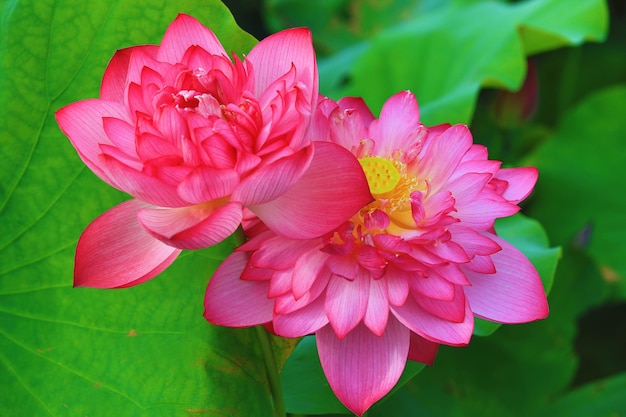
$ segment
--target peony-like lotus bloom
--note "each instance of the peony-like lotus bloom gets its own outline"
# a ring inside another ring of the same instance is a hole
[[[408,359],[431,364],[439,345],[464,346],[471,340],[475,316],[500,323],[522,323],[547,317],[548,307],[540,276],[526,257],[494,232],[494,219],[517,213],[518,205],[531,191],[538,176],[535,168],[501,169],[498,161],[487,160],[487,148],[473,143],[469,130],[462,125],[427,128],[420,123],[417,102],[411,92],[401,92],[388,99],[377,121],[361,100],[348,98],[335,103],[329,100],[322,101],[313,132],[345,147],[357,157],[367,177],[374,200],[357,211],[350,220],[323,237],[300,241],[277,235],[260,224],[248,229],[250,239],[219,267],[207,288],[204,316],[212,323],[229,326],[247,326],[270,322],[276,334],[290,338],[315,333],[322,367],[334,392],[349,409],[360,416],[396,384]]]
[[[106,212],[86,228],[79,241],[76,254],[75,285],[99,287],[120,287],[134,285],[153,277],[170,265],[182,249],[204,248],[222,241],[240,225],[243,207],[251,209],[270,226],[290,230],[289,224],[300,224],[296,237],[320,236],[345,221],[361,205],[371,199],[362,171],[352,156],[339,146],[328,143],[313,144],[305,136],[318,100],[317,67],[309,29],[287,30],[268,37],[256,45],[244,60],[230,58],[214,34],[191,16],[179,15],[168,28],[160,45],[143,45],[120,50],[113,57],[104,74],[99,99],[89,99],[70,104],[56,112],[57,121],[87,166],[105,182],[135,197]],[[338,197],[356,185],[361,188],[361,202],[350,202],[328,210],[324,199],[329,191]],[[313,222],[308,219],[323,213],[326,222]],[[326,172],[335,172],[331,179]]]

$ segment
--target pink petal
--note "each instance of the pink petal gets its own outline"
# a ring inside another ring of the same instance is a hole
[[[299,258],[309,251],[317,246],[315,242],[305,241],[294,241],[275,235],[270,238],[265,239],[260,248],[253,253],[250,261],[250,265],[256,268],[266,268],[276,270],[288,269],[293,268]]]
[[[313,283],[310,290],[301,297],[296,299],[292,294],[286,294],[275,299],[274,310],[275,316],[282,315],[287,315],[301,309],[314,302],[319,298],[323,300],[325,299],[325,295],[321,296],[326,290],[332,274],[326,270],[322,270]],[[322,313],[326,318],[326,312]]]
[[[137,220],[137,211],[147,205],[137,200],[129,200],[112,208],[94,220],[85,230],[79,239],[76,251],[74,281],[74,286],[84,286],[100,288],[112,288],[138,284],[154,277],[160,273],[172,263],[181,251],[176,248],[166,245],[148,234],[141,226]]]
[[[214,34],[193,17],[183,14],[179,14],[175,20],[170,25],[165,33],[158,51],[157,59],[174,64],[181,61],[186,50],[192,46],[199,46],[214,55],[227,55],[227,54],[220,42]]]
[[[310,29],[296,28],[282,31],[266,37],[253,48],[245,59],[253,64],[255,83],[255,96],[260,97],[265,90],[274,82],[295,67],[297,74],[297,79],[301,84],[299,88],[306,90],[305,94],[310,95],[309,100],[312,109],[318,98],[317,94],[318,90],[317,67]]]
[[[360,266],[355,260],[353,256],[331,256],[327,258],[326,264],[333,274],[343,277],[349,280],[353,280],[356,275],[358,274]]]
[[[463,224],[481,230],[487,230],[493,227],[493,222],[495,218],[501,218],[511,216],[519,211],[519,207],[504,200],[497,201],[487,197],[481,196],[471,200],[459,200],[456,205],[457,213],[455,213],[455,217],[459,218]]]
[[[139,199],[155,206],[172,207],[179,207],[189,205],[189,202],[185,201],[179,196],[175,187],[167,183],[152,175],[137,170],[108,155],[100,155],[99,162],[111,179],[111,185]]]
[[[466,307],[466,298],[461,287],[454,286],[454,298],[450,300],[444,300],[421,296],[414,298],[418,305],[427,312],[433,315],[448,321],[459,323],[465,321]]]
[[[463,265],[463,269],[473,271],[482,274],[493,274],[496,272],[495,265],[492,260],[490,256],[476,256],[468,263]]]
[[[268,298],[275,298],[288,293],[291,295],[291,291],[293,278],[293,274],[292,270],[287,270],[283,271],[276,271],[273,273],[268,292]]]
[[[540,278],[536,270],[527,258],[512,245],[497,236],[490,237],[504,249],[490,256],[495,264],[496,273],[486,275],[467,270],[466,274],[471,284],[465,291],[475,315],[488,320],[504,323],[522,323],[542,319],[548,316],[549,311],[544,289]]]
[[[412,332],[411,331],[410,338],[410,347],[407,359],[425,364],[433,366],[439,345],[440,344],[429,341]]]
[[[464,286],[470,285],[464,272],[460,267],[460,265],[449,263],[448,264],[437,266],[436,270],[431,268],[430,273],[433,277],[437,277],[453,284]],[[461,266],[465,267],[469,264],[467,263]],[[441,299],[446,299],[444,298],[438,297]]]
[[[298,152],[286,157],[280,159],[259,169],[241,182],[233,194],[232,199],[238,201],[247,206],[262,204],[274,200],[278,197],[283,194],[298,181],[310,165],[315,157],[314,152],[314,147],[310,146]]]
[[[425,148],[425,154],[418,165],[418,170],[417,177],[430,178],[432,186],[430,191],[433,195],[441,188],[452,175],[458,166],[464,155],[468,151],[472,145],[472,137],[467,127],[463,125],[455,125],[446,130]]]
[[[372,200],[366,178],[357,159],[345,149],[335,144],[324,142],[314,142],[315,152],[309,168],[293,187],[276,199],[267,203],[249,207],[270,229],[281,235],[297,239],[308,239],[317,237],[334,230]]]
[[[449,281],[434,274],[427,277],[416,276],[410,281],[411,289],[415,290],[414,294],[417,299],[417,297],[424,298],[422,297],[435,298],[440,300],[449,301],[454,299],[455,291],[455,285],[449,282]]]
[[[363,318],[366,312],[370,290],[369,280],[370,280],[369,274],[362,271],[351,281],[342,277],[332,276],[327,289],[325,304],[325,308],[330,324],[339,338],[345,337]]]
[[[368,302],[366,312],[362,322],[377,336],[382,336],[388,323],[389,311],[389,304],[387,286],[385,278],[376,280],[372,279],[370,281],[370,288]]]
[[[135,135],[135,126],[121,119],[112,117],[103,117],[102,120],[103,127],[106,134],[110,141],[125,154],[133,159],[138,159]]]
[[[171,246],[187,249],[199,249],[209,247],[222,241],[233,233],[241,223],[242,217],[242,207],[237,203],[227,203],[221,206],[213,204],[202,204],[178,208],[157,208],[140,210],[138,217],[140,222],[145,229],[155,237]]]
[[[328,323],[328,319],[325,313],[324,304],[324,297],[319,297],[314,300],[302,308],[286,314],[275,314],[273,322],[274,330],[276,334],[285,337],[301,337],[315,332]]]
[[[95,99],[87,99],[70,104],[56,111],[55,117],[62,131],[69,139],[83,161],[93,172],[106,182],[113,185],[109,175],[101,166],[99,157],[101,153],[100,144],[113,144],[104,130],[103,118],[117,118],[126,121],[128,117],[126,109],[123,104]]]
[[[369,407],[389,392],[397,382],[405,367],[409,346],[409,331],[394,319],[390,319],[385,331],[382,336],[377,336],[361,324],[342,339],[338,339],[329,325],[317,331],[317,344],[321,364],[330,385],[340,401],[349,409],[361,417]]]
[[[404,305],[400,306],[392,306],[391,309],[396,318],[413,332],[433,342],[455,346],[463,346],[468,344],[472,334],[474,322],[472,312],[470,308],[470,303],[465,302],[465,317],[463,322],[454,322],[443,319],[427,312],[418,305],[412,297],[408,297]]]
[[[296,299],[303,297],[311,288],[322,272],[322,270],[326,268],[325,262],[329,255],[319,250],[314,249],[299,257],[294,268],[293,290],[293,294]]]
[[[389,267],[383,279],[387,280],[387,285],[389,300],[390,304],[396,306],[404,304],[409,293],[409,285],[413,279],[410,272],[394,268]]]
[[[354,153],[353,149],[358,147],[362,138],[367,138],[369,135],[361,113],[352,109],[342,109],[338,108],[333,112],[325,123],[329,128],[329,136],[332,142],[338,144]],[[324,136],[310,136],[320,140],[324,139]]]
[[[228,257],[218,268],[209,282],[205,296],[204,304],[205,308],[204,317],[211,323],[224,326],[239,327],[246,327],[265,323],[272,320],[273,301],[267,298],[269,281],[246,281],[239,278],[246,266],[248,259],[247,253],[235,252]]]
[[[538,170],[533,167],[525,167],[521,168],[516,168],[500,169],[494,177],[508,182],[508,186],[501,196],[513,204],[517,204],[526,198],[530,194],[538,179]]]
[[[167,72],[172,70],[172,64],[158,61],[153,46],[145,47],[139,46],[132,48],[126,76],[126,84],[125,101],[133,115],[139,110],[148,114],[152,113],[153,109],[151,101],[153,95],[145,96],[148,91],[155,93],[156,91],[147,90],[149,87],[153,89],[158,85],[142,85],[143,81],[147,81],[150,78],[163,78],[167,76]],[[162,80],[160,84],[167,84],[166,80]]]
[[[439,257],[447,261],[455,263],[462,263],[469,262],[470,259],[467,254],[461,246],[455,242],[451,241],[447,241],[436,245],[427,246],[426,249],[435,254]]]
[[[212,201],[230,195],[239,182],[239,175],[233,170],[221,170],[203,166],[199,166],[192,171],[178,186],[178,192],[181,197],[191,203],[195,204]]]
[[[125,92],[128,68],[133,47],[118,50],[111,59],[104,73],[100,91],[100,99],[107,101],[115,101],[124,104]]]
[[[452,235],[452,240],[462,246],[464,250],[470,258],[474,258],[477,255],[490,255],[500,250],[500,246],[488,237],[471,228],[463,226],[459,224],[449,226],[449,230]]]
[[[341,109],[349,109],[356,110],[360,115],[366,127],[368,127],[375,118],[371,111],[365,102],[362,97],[342,97],[337,103]]]
[[[419,119],[420,114],[415,96],[409,91],[402,91],[395,94],[388,99],[382,107],[379,119],[372,121],[369,129],[370,137],[376,140],[377,146],[376,153],[382,155],[390,155],[395,151],[399,149],[409,149],[417,137],[419,132],[422,128]]]

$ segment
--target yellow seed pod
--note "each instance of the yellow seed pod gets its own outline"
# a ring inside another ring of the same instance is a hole
[[[372,194],[383,194],[392,191],[396,186],[400,180],[400,174],[392,162],[386,159],[378,157],[367,157],[359,159],[359,160],[367,179],[370,190]]]

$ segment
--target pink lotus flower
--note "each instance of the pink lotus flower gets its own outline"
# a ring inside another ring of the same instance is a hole
[[[212,323],[229,326],[249,326],[269,322],[278,336],[297,337],[315,333],[322,367],[335,394],[351,410],[360,416],[397,383],[407,359],[432,364],[439,344],[462,346],[470,341],[475,317],[503,323],[522,323],[547,317],[548,307],[540,277],[526,257],[494,232],[494,219],[517,213],[517,204],[530,193],[538,176],[535,168],[500,169],[500,162],[488,160],[486,147],[473,144],[470,132],[462,125],[427,128],[420,123],[416,100],[409,91],[391,96],[377,121],[360,99],[343,99],[337,104],[329,100],[322,101],[313,133],[349,149],[361,162],[375,200],[357,211],[350,220],[330,233],[317,239],[297,240],[278,235],[259,224],[247,230],[251,239],[225,260],[208,285],[204,316]]]
[[[313,144],[305,136],[318,99],[317,67],[309,29],[291,29],[270,36],[254,47],[243,61],[236,57],[232,61],[214,34],[190,16],[179,15],[168,28],[160,45],[144,45],[121,50],[114,55],[105,72],[99,98],[80,101],[60,109],[56,115],[58,123],[88,167],[107,183],[136,197],[109,210],[89,225],[79,240],[76,255],[75,284],[97,287],[118,287],[134,285],[153,277],[170,265],[182,249],[198,249],[221,242],[241,224],[243,207],[251,209],[270,226],[288,232],[293,224],[302,224],[296,237],[310,237],[326,233],[349,218],[358,207],[371,199],[362,171],[352,156],[339,146],[328,143]],[[330,189],[336,199],[356,184],[361,184],[361,202],[352,202],[330,209],[322,198]],[[324,224],[307,220],[321,213],[328,219]],[[328,178],[327,172],[335,172],[334,178]]]

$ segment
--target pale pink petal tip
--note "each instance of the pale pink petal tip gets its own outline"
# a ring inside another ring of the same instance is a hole
[[[141,227],[137,220],[137,211],[147,205],[136,200],[129,200],[114,207],[95,219],[85,230],[79,240],[76,251],[74,285],[101,288],[115,288],[135,285],[155,277],[172,263],[181,251],[176,248],[167,245],[154,238]]]
[[[384,396],[395,386],[403,371],[406,363],[409,347],[409,330],[394,319],[390,319],[385,331],[382,336],[376,336],[365,325],[360,324],[342,339],[338,339],[334,331],[330,326],[326,326],[317,332],[317,343],[321,364],[331,387],[338,398],[345,406],[357,415],[362,416],[373,404]]]
[[[228,55],[214,33],[204,26],[197,20],[189,15],[179,14],[175,20],[171,23],[166,32],[159,47],[157,58],[161,61],[169,62],[173,64],[180,62],[187,49],[193,46],[199,46],[208,52],[214,55]]]
[[[255,71],[255,94],[260,95],[274,82],[290,71],[292,67],[296,67],[298,80],[302,82],[302,86],[308,86],[312,88],[306,92],[309,97],[309,102],[313,105],[317,99],[317,67],[314,49],[312,43],[312,36],[310,30],[306,28],[293,28],[276,33],[267,37],[253,47],[253,48],[245,59],[253,64]]]

